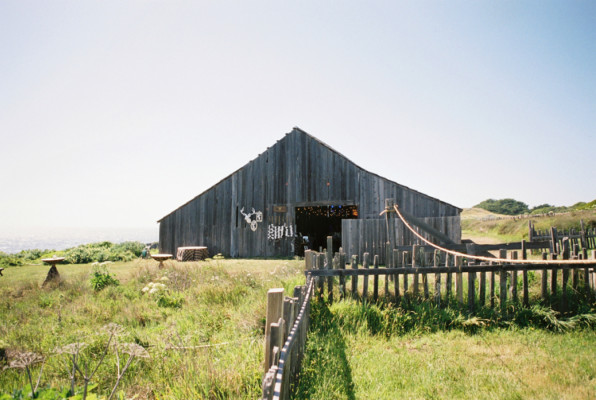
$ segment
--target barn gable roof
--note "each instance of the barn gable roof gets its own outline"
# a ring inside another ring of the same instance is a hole
[[[455,208],[461,212],[461,208],[452,205],[436,198],[432,197],[390,180],[367,170],[357,165],[341,153],[322,141],[306,132],[298,127],[294,127],[291,132],[287,133],[284,137],[276,142],[272,147],[275,147],[289,136],[293,134],[304,135],[308,140],[316,142],[317,144],[326,148],[330,151],[336,154],[364,172],[379,178],[392,182],[400,187],[410,191],[424,196],[428,198]],[[219,185],[261,157],[265,156],[265,151],[243,166],[230,174],[212,186],[179,207],[166,215],[156,222],[160,222],[168,217],[181,208],[187,205]],[[270,149],[269,147],[266,151]]]

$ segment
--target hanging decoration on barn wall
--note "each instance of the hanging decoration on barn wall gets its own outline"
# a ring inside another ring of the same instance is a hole
[[[252,231],[254,232],[256,231],[258,227],[258,223],[264,222],[263,221],[263,213],[260,211],[255,211],[254,207],[253,209],[252,207],[252,212],[247,214],[244,211],[244,206],[240,211],[240,212],[244,217],[246,223],[250,225]]]
[[[278,225],[270,224],[268,227],[268,237],[267,235],[268,240],[278,240],[287,237],[287,238],[294,237],[294,231],[293,226],[285,223],[282,225]]]

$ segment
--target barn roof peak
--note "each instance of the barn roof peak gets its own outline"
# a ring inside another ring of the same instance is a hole
[[[211,190],[258,159],[263,156],[270,150],[281,142],[287,140],[290,136],[295,135],[304,136],[308,141],[312,141],[345,159],[359,169],[367,173],[392,182],[403,188],[404,188],[412,192],[421,194],[427,197],[438,201],[445,204],[449,204],[441,200],[432,197],[395,182],[392,181],[357,165],[347,157],[326,143],[308,133],[304,130],[297,126],[294,126],[291,131],[286,134],[275,143],[257,156],[256,158],[249,161],[244,165],[230,174],[208,189],[193,198],[178,208],[181,208],[188,204],[205,193]],[[174,210],[157,221],[160,222],[177,210]]]

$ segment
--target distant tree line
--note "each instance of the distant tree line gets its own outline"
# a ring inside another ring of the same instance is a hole
[[[497,200],[487,199],[473,207],[481,208],[494,213],[508,215],[533,214],[544,214],[552,212],[557,213],[581,210],[585,210],[596,209],[596,199],[588,203],[584,202],[579,202],[570,207],[564,206],[556,206],[546,203],[530,208],[526,203],[510,198]]]

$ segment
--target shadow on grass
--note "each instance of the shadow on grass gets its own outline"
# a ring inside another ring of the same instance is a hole
[[[346,346],[342,331],[339,325],[328,307],[327,303],[323,301],[313,301],[311,311],[311,321],[305,357],[302,364],[301,376],[298,386],[294,391],[293,399],[344,399],[355,400],[354,387],[352,376],[352,370],[346,355]]]

